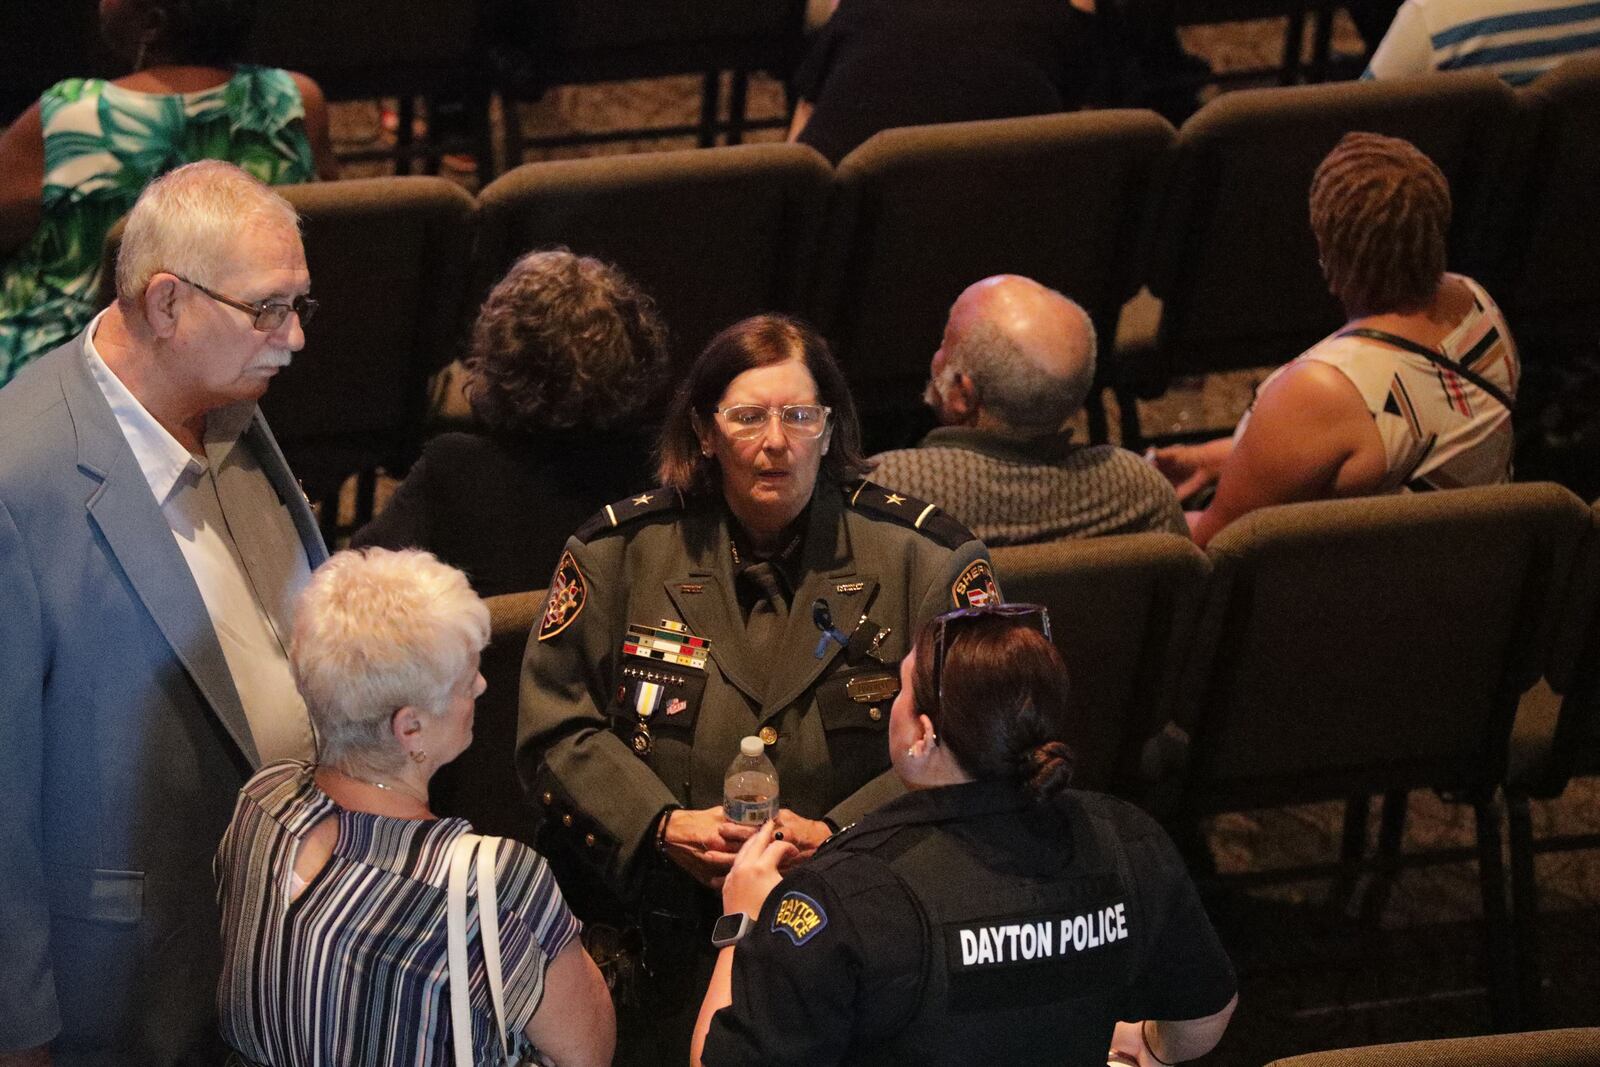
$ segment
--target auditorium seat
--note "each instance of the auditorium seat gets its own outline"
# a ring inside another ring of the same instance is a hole
[[[535,826],[531,808],[525,803],[514,765],[522,659],[533,624],[543,605],[545,589],[486,597],[491,623],[491,640],[482,653],[479,670],[488,685],[476,704],[472,743],[464,753],[437,773],[431,783],[430,796],[436,814],[466,818],[479,833],[508,836],[531,845]]]
[[[472,234],[473,200],[458,187],[445,179],[419,176],[360,179],[279,188],[302,217],[306,254],[320,313],[306,332],[305,348],[275,380],[260,404],[292,467],[313,501],[320,502],[323,530],[334,532],[339,488],[350,474],[361,474],[354,526],[371,517],[373,477],[379,465],[400,477],[421,449],[428,377],[455,354],[464,275]]]
[[[654,298],[670,330],[669,343],[680,366],[687,363],[717,331],[739,319],[758,312],[796,309],[799,271],[809,267],[829,187],[830,169],[818,153],[799,145],[765,144],[711,149],[526,164],[507,173],[479,194],[480,239],[473,267],[472,297],[479,301],[519,255],[533,249],[560,246],[616,264]]]
[[[1479,227],[1493,215],[1516,113],[1512,91],[1490,75],[1476,71],[1393,81],[1331,84],[1227,93],[1209,102],[1178,131],[1170,175],[1160,199],[1148,285],[1163,304],[1152,351],[1126,353],[1142,377],[1158,382],[1177,376],[1282,364],[1339,326],[1344,319],[1322,276],[1308,218],[1308,193],[1315,168],[1345,133],[1360,130],[1405,138],[1435,160],[1451,184],[1454,211],[1449,257],[1452,269],[1475,275],[1493,267],[1494,255]]]
[[[1065,660],[1070,680],[1071,735],[1066,738],[1074,752],[1073,786],[1137,799],[1142,794],[1141,758],[1145,745],[1167,722],[1178,665],[1192,640],[1196,615],[1210,567],[1204,555],[1189,539],[1166,533],[1142,533],[993,549],[990,555],[1008,601],[1041,603],[1050,609],[1053,639]]]
[[[1600,1028],[1578,1028],[1397,1043],[1311,1053],[1275,1060],[1266,1067],[1483,1067],[1595,1067],[1600,1064]]]
[[[1600,506],[1595,507],[1582,564],[1576,569],[1556,625],[1542,685],[1527,694],[1519,707],[1511,741],[1509,770],[1505,792],[1508,818],[1514,916],[1518,937],[1519,982],[1524,1012],[1536,1024],[1541,1013],[1541,949],[1537,931],[1539,895],[1535,864],[1536,854],[1600,848],[1600,832],[1535,835],[1529,800],[1561,798],[1572,778],[1600,776]]]
[[[1506,237],[1512,253],[1507,264],[1508,285],[1494,292],[1504,307],[1525,360],[1570,363],[1575,357],[1595,355],[1600,338],[1600,169],[1600,54],[1569,59],[1516,93],[1528,138],[1525,142],[1527,183],[1511,187],[1521,191],[1505,197],[1515,207]]]
[[[525,85],[501,87],[506,100],[507,168],[521,162],[524,143],[514,104],[518,95],[537,98],[547,87],[697,73],[703,77],[701,117],[696,130],[642,128],[609,132],[598,137],[574,135],[541,138],[532,143],[546,146],[695,132],[701,147],[714,145],[719,132],[726,132],[730,144],[739,142],[745,128],[748,78],[752,70],[770,70],[782,81],[797,61],[802,40],[805,0],[547,0],[525,5],[517,15],[519,43],[529,54]],[[726,124],[721,119],[720,76],[732,70]]]
[[[917,408],[950,305],[968,284],[995,273],[1023,274],[1066,294],[1088,309],[1102,339],[1099,385],[1117,381],[1111,344],[1119,307],[1137,287],[1139,241],[1152,171],[1172,143],[1173,129],[1153,112],[1112,110],[894,129],[877,134],[841,161],[811,301],[820,328],[834,342],[867,423],[869,452],[908,444],[884,424]],[[1105,438],[1103,419],[1091,435]]]
[[[400,100],[395,157],[397,174],[409,174],[415,97],[426,94],[465,95],[473,103],[468,113],[472,141],[470,146],[485,180],[492,176],[493,157],[488,110],[489,77],[478,50],[482,0],[277,0],[259,5],[247,48],[248,61],[303,72],[315,79],[330,101],[394,95]],[[439,144],[427,145],[436,164]]]
[[[1481,892],[1490,944],[1491,986],[1497,1026],[1514,1024],[1516,1004],[1500,847],[1500,811],[1496,796],[1505,771],[1512,718],[1519,697],[1540,675],[1570,571],[1591,520],[1587,507],[1559,485],[1533,483],[1425,494],[1315,502],[1258,509],[1227,528],[1207,548],[1213,569],[1190,664],[1185,670],[1179,721],[1192,735],[1177,811],[1188,817],[1429,788],[1449,791],[1475,807]],[[1398,825],[1389,848],[1380,848],[1377,867],[1390,874],[1398,862]],[[1346,848],[1346,860],[1358,858],[1362,849]]]

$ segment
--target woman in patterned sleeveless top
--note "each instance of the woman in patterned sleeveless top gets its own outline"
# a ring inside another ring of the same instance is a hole
[[[307,76],[277,69],[234,65],[254,18],[255,0],[101,0],[101,35],[134,72],[119,79],[71,78],[53,85],[0,136],[0,386],[27,362],[75,336],[99,309],[103,247],[107,233],[152,179],[180,165],[209,157],[233,162],[269,185],[338,177],[322,92]]]
[[[1318,168],[1310,190],[1311,221],[1328,287],[1344,308],[1347,324],[1266,379],[1231,439],[1159,450],[1154,461],[1185,497],[1213,481],[1217,492],[1207,509],[1189,514],[1194,539],[1202,545],[1232,521],[1259,507],[1308,500],[1494,484],[1511,480],[1512,408],[1521,371],[1517,351],[1500,309],[1476,281],[1444,270],[1452,201],[1445,178],[1435,163],[1408,142],[1367,132],[1346,135]]]

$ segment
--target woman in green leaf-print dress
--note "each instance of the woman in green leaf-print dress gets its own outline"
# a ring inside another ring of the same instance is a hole
[[[99,310],[104,238],[149,181],[172,168],[203,158],[230,160],[268,184],[298,183],[336,175],[322,93],[308,77],[277,69],[231,65],[254,15],[254,0],[101,0],[101,29],[109,44],[133,64],[135,73],[115,81],[75,78],[56,83],[0,137],[0,386],[27,362],[75,336]]]

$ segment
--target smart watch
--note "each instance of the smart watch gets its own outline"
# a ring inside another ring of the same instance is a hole
[[[745,937],[753,925],[751,918],[743,912],[722,915],[714,924],[711,935],[711,941],[714,947],[721,948],[733,945]]]

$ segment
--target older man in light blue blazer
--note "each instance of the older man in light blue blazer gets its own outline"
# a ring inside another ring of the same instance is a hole
[[[286,202],[228,163],[204,162],[177,169],[147,189],[130,216],[117,266],[118,299],[76,339],[33,363],[0,393],[0,916],[0,1064],[216,1065],[221,1054],[213,1020],[220,945],[210,861],[244,779],[264,760],[312,752],[311,732],[285,657],[291,598],[327,554],[312,514],[254,403],[303,342],[302,325],[314,310],[296,217]]]

